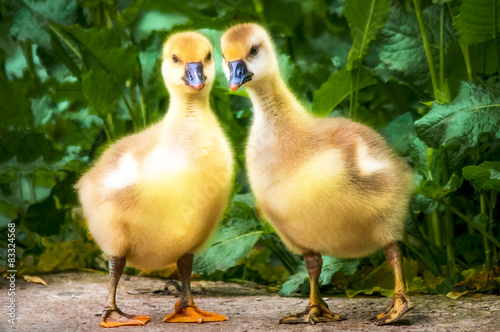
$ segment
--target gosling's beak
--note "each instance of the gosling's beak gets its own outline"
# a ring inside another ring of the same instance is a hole
[[[202,89],[205,85],[205,81],[206,77],[203,73],[203,64],[200,62],[191,62],[186,64],[185,74],[182,78],[186,85],[191,87],[198,91]]]
[[[240,86],[249,81],[250,81],[253,74],[248,71],[245,62],[242,60],[235,61],[230,61],[228,64],[230,72],[229,87],[230,91],[236,91]]]

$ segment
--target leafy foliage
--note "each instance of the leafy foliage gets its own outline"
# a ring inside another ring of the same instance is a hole
[[[500,34],[500,28],[499,24],[500,20],[500,5],[497,1],[479,0],[461,0],[460,10],[455,26],[461,42],[465,45],[472,45],[487,41],[491,39],[496,39]]]
[[[363,60],[368,52],[370,42],[376,37],[378,30],[384,26],[389,14],[391,6],[391,0],[361,0],[359,1],[347,1],[344,10],[344,14],[347,20],[353,41],[348,57],[347,68],[348,70],[352,70],[354,61]]]
[[[105,269],[105,259],[89,236],[72,186],[111,141],[147,127],[163,117],[169,98],[161,78],[161,46],[169,34],[181,30],[198,30],[212,40],[216,65],[222,62],[219,40],[222,32],[232,23],[253,21],[265,24],[274,38],[282,75],[303,104],[319,116],[350,116],[379,130],[395,150],[415,168],[415,192],[403,242],[410,291],[461,294],[460,285],[470,285],[478,291],[491,292],[497,286],[500,239],[498,203],[500,146],[499,27],[499,2],[484,0],[437,0],[429,1],[349,0],[191,1],[179,2],[155,0],[1,1],[0,78],[0,230],[10,222],[16,223],[17,262],[20,273],[44,273],[69,269]],[[285,295],[308,292],[308,274],[300,257],[287,251],[272,227],[258,216],[246,177],[244,149],[253,109],[246,92],[229,93],[223,71],[218,65],[210,103],[235,149],[237,168],[231,208],[203,250],[195,256],[195,272],[206,278],[221,280],[245,279],[263,283]],[[392,271],[379,252],[368,258],[347,261],[325,256],[320,282],[324,291],[392,295]],[[492,287],[475,287],[482,279],[492,281]],[[155,275],[172,276],[173,267]],[[6,247],[8,237],[0,237],[1,247]],[[3,250],[0,261],[7,261]]]

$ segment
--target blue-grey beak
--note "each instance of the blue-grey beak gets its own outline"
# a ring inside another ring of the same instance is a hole
[[[230,71],[229,88],[232,91],[236,91],[240,86],[249,81],[254,74],[249,72],[244,61],[242,60],[238,60],[236,61],[232,61],[228,62],[229,70]]]
[[[206,78],[203,73],[203,64],[200,62],[191,62],[186,64],[185,74],[183,78],[182,78],[186,85],[191,87],[198,91],[202,89],[205,85]]]

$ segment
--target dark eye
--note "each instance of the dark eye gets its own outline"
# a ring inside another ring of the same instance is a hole
[[[258,50],[257,46],[252,46],[250,53],[250,54],[255,56],[256,54],[257,56]]]
[[[172,59],[174,63],[178,63],[180,61],[178,57],[174,54],[173,56],[172,54]]]
[[[211,59],[211,53],[209,52],[206,58],[207,61],[210,61]]]

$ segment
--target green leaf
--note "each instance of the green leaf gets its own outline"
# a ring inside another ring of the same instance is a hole
[[[462,173],[465,179],[469,181],[477,191],[484,191],[491,190],[500,191],[500,162],[491,162],[487,161],[477,166],[467,166],[462,169]]]
[[[342,272],[346,275],[351,275],[355,273],[360,261],[358,260],[344,260],[328,256],[322,256],[323,261],[323,265],[319,281],[321,287],[322,286],[327,285],[331,283],[332,276],[337,272]],[[304,262],[302,260],[302,265],[300,265],[296,273],[288,277],[279,293],[280,296],[289,296],[293,293],[308,286],[309,280],[309,276]]]
[[[434,200],[439,200],[444,197],[454,192],[458,189],[460,182],[460,177],[455,173],[453,173],[448,182],[444,186],[440,185],[438,181],[434,180],[425,180],[421,182],[419,186],[415,188],[415,193],[425,196]]]
[[[23,225],[28,229],[37,233],[42,236],[49,236],[58,234],[62,224],[64,223],[66,210],[61,210],[57,208],[53,197],[50,197],[40,203],[35,203],[28,208],[26,216],[23,219]]]
[[[6,127],[10,125],[16,129],[29,127],[33,124],[34,120],[31,108],[30,99],[25,96],[28,95],[29,86],[22,81],[10,82],[6,80],[0,80],[0,100],[3,100],[0,104],[0,122],[1,126]]]
[[[64,64],[77,79],[81,81],[81,71],[80,69],[73,60],[61,43],[58,38],[52,30],[49,31],[51,42],[51,46],[54,53]]]
[[[329,77],[328,81],[323,84],[320,89],[314,92],[313,97],[313,113],[314,113],[320,116],[326,116],[341,102],[348,96],[350,95],[351,91],[352,75],[346,68],[343,68]],[[370,71],[364,68],[361,68],[359,88],[360,90],[366,87],[376,84],[377,80],[371,76]]]
[[[415,122],[415,129],[419,137],[429,146],[433,148],[437,148],[441,145],[449,144],[451,139],[456,142],[449,148],[456,148],[455,155],[462,155],[465,150],[469,148],[475,147],[480,143],[479,138],[481,134],[488,134],[496,138],[500,138],[500,99],[497,87],[476,86],[475,83],[463,82],[458,96],[451,102],[443,105],[435,103],[430,112],[420,119]]]
[[[413,118],[412,113],[408,112],[404,114],[399,116],[388,124],[382,131],[382,134],[393,148],[401,155],[407,155],[409,150],[410,138],[415,135],[415,132],[413,124]]]
[[[13,18],[13,22],[9,33],[18,40],[23,41],[30,40],[34,43],[46,47],[50,47],[50,37],[44,29],[48,27],[49,21],[55,22],[62,25],[69,25],[74,22],[76,15],[76,0],[62,0],[58,1],[46,0],[23,0],[21,5],[17,4],[19,7]]]
[[[296,273],[288,277],[279,292],[279,296],[289,296],[298,290],[303,286],[307,284],[309,278],[307,270],[303,263],[298,269]]]
[[[368,52],[370,42],[375,38],[379,29],[383,27],[389,16],[389,12],[391,8],[391,0],[358,0],[354,1],[347,1],[344,8],[344,13],[348,23],[353,41],[348,57],[347,68],[350,72],[353,68],[354,62],[359,60],[362,61]]]
[[[384,263],[372,270],[361,278],[349,285],[349,289],[346,290],[346,295],[351,298],[360,293],[368,295],[372,295],[374,293],[379,293],[383,296],[389,297],[394,294],[394,272],[389,262],[385,261]],[[404,258],[404,267],[405,277],[407,281],[412,280],[417,276],[418,262]]]
[[[393,77],[399,78],[412,83],[425,90],[432,90],[430,84],[429,69],[424,46],[420,32],[418,22],[414,11],[405,11],[399,8],[395,8],[391,10],[389,19],[386,24],[380,31],[380,41],[376,46],[381,63],[376,67],[375,72],[383,77],[385,81]],[[439,63],[440,23],[440,7],[436,6],[429,6],[423,12],[423,17],[426,28],[427,35],[432,48],[431,49],[435,64]],[[450,19],[446,15],[444,23],[444,29],[443,34],[445,51],[455,38]]]
[[[412,198],[411,205],[411,209],[414,213],[418,213],[422,212],[423,213],[428,214],[435,210],[438,206],[437,202],[431,198],[419,194],[415,194]]]
[[[355,273],[360,262],[361,261],[357,259],[353,260],[345,260],[333,257],[327,256],[323,256],[323,265],[322,270],[319,281],[320,286],[327,285],[331,283],[332,276],[339,271],[344,273],[346,275],[351,275]]]
[[[472,45],[481,43],[495,38],[500,35],[500,1],[494,0],[461,0],[460,10],[455,23],[455,27],[459,36],[460,41],[465,45]]]
[[[102,253],[95,243],[87,243],[80,239],[67,242],[49,244],[44,252],[40,256],[36,265],[29,265],[24,262],[18,269],[20,274],[37,273],[44,273],[69,270],[75,270],[87,268],[92,266],[95,259]]]
[[[41,157],[48,163],[51,163],[61,159],[64,154],[63,152],[55,148],[50,140],[42,133],[30,131],[10,131],[0,127],[0,151],[2,151],[2,155],[0,155],[0,162],[6,161],[14,157],[21,163],[27,163],[32,162]]]
[[[147,2],[150,0],[134,0],[134,2],[120,13],[117,19],[118,24],[119,24],[124,27],[128,26],[134,22],[137,18],[137,17],[145,2]]]
[[[103,70],[114,78],[118,84],[124,83],[125,80],[131,77],[134,73],[135,63],[139,52],[135,46],[130,46],[126,47],[121,44],[118,34],[114,29],[101,29],[93,28],[85,30],[80,25],[74,25],[63,29],[78,43],[82,52],[88,55],[86,58],[90,64],[92,69]]]
[[[102,116],[111,112],[111,107],[116,100],[120,98],[122,92],[120,86],[117,85],[110,75],[103,71],[91,71],[83,76],[82,89],[83,94],[88,101],[90,105],[94,107]]]
[[[253,247],[263,233],[259,223],[256,219],[253,207],[249,203],[254,201],[251,194],[235,195],[232,202],[229,219],[218,228],[213,236],[207,249],[195,255],[193,269],[195,273],[206,274],[210,274],[218,270],[224,271],[237,265],[243,258],[247,257]]]

